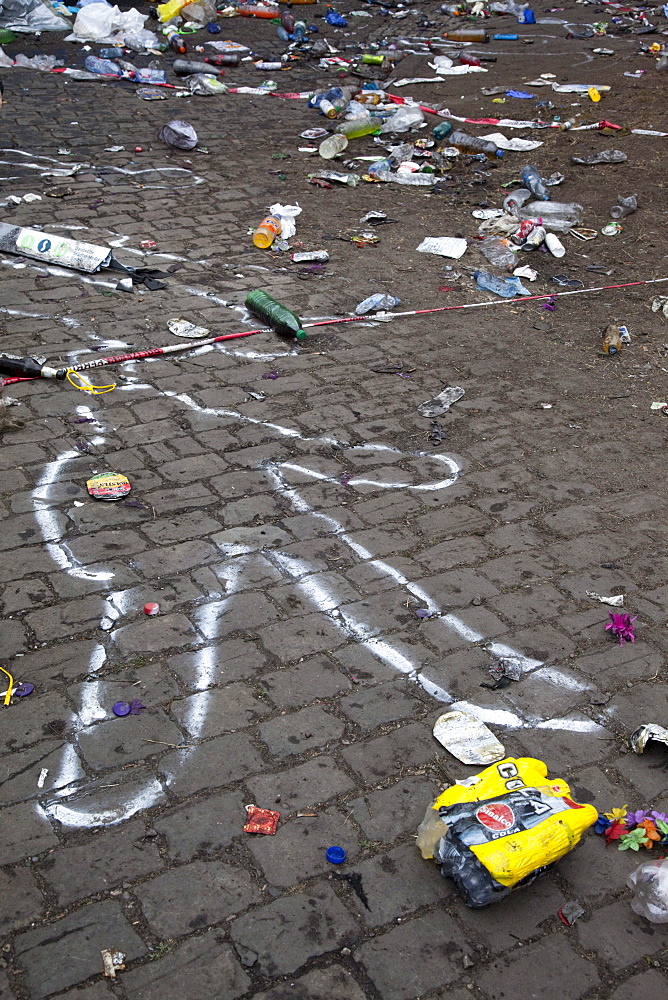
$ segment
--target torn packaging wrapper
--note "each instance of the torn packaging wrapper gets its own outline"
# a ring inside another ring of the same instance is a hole
[[[254,805],[246,805],[247,816],[247,820],[243,828],[243,832],[273,835],[276,833],[277,828],[280,817],[280,813],[275,811],[260,808]]]
[[[38,230],[31,229],[0,223],[0,250],[50,263],[92,273],[110,264],[112,253],[110,248],[72,240]]]

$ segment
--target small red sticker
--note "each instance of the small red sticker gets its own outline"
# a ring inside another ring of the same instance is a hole
[[[479,807],[476,811],[475,815],[479,822],[488,829],[493,832],[503,832],[513,827],[515,823],[515,816],[511,807],[504,803],[495,802]]]

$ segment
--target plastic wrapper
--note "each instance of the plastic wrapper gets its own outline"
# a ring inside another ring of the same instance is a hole
[[[171,147],[183,149],[192,149],[196,147],[198,140],[197,134],[192,126],[188,123],[181,120],[174,120],[162,126],[158,133],[158,138]]]
[[[116,31],[134,35],[143,29],[146,16],[135,9],[122,13],[117,6],[110,7],[102,3],[94,3],[88,5],[79,11],[75,20],[72,33],[64,40],[81,41],[100,41],[109,39]]]
[[[418,830],[417,845],[424,858],[431,858],[440,864],[442,876],[452,878],[469,907],[479,908],[504,897],[517,888],[530,883],[576,846],[585,830],[596,821],[598,814],[592,805],[576,803],[571,797],[569,785],[561,778],[548,779],[548,767],[538,759],[509,757],[446,789],[427,810],[425,817]]]
[[[69,30],[70,22],[63,16],[55,12],[48,0],[0,0],[0,28],[13,30],[19,32],[54,31]]]
[[[629,877],[626,885],[634,891],[634,897],[630,905],[636,914],[646,917],[651,923],[662,924],[668,924],[668,859],[664,858],[654,861],[649,861],[639,866]]]

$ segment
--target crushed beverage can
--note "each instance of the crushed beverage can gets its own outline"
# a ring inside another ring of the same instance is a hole
[[[294,262],[325,262],[329,260],[329,253],[323,250],[322,251],[300,252],[293,253],[290,259]]]

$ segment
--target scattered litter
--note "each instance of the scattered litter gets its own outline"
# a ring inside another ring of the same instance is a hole
[[[600,595],[595,592],[586,591],[587,596],[602,603],[612,606],[617,607],[623,606],[624,600],[624,595],[611,596],[609,597]]]
[[[101,953],[103,964],[103,975],[108,978],[115,979],[117,971],[121,971],[125,969],[124,961],[126,956],[121,951],[109,949],[102,949]],[[99,6],[98,3],[93,6]]]
[[[377,293],[365,299],[356,306],[354,311],[355,315],[365,315],[370,312],[375,311],[384,311],[392,309],[400,304],[400,299],[391,295],[382,293]]]
[[[347,853],[341,846],[331,846],[326,849],[326,858],[329,863],[337,865],[342,864],[347,859]]]
[[[463,763],[473,765],[488,764],[501,760],[505,752],[504,747],[484,723],[466,711],[451,711],[440,716],[433,728],[433,735],[449,752]]]
[[[668,296],[656,296],[651,303],[651,311],[655,313],[660,311],[668,319]]]
[[[37,786],[39,789],[43,788],[47,777],[49,772],[49,768],[42,768],[38,777]]]
[[[174,120],[162,126],[158,133],[158,139],[172,147],[187,150],[193,149],[197,146],[198,140],[197,134],[192,126],[187,122],[180,120]]]
[[[603,352],[609,355],[616,355],[621,350],[622,344],[621,336],[619,328],[613,325],[609,325],[605,329],[602,335],[602,348]]]
[[[651,923],[660,924],[668,924],[668,866],[665,857],[655,861],[646,862],[638,867],[629,877],[627,881],[627,886],[634,891],[634,897],[631,902],[631,907],[634,912],[648,919]]]
[[[41,230],[36,230],[0,223],[0,250],[90,273],[96,272],[102,267],[108,266],[112,258],[111,249],[77,241],[47,233]]]
[[[451,405],[456,402],[464,396],[465,391],[462,387],[452,386],[443,390],[436,396],[424,402],[417,407],[417,411],[421,416],[429,418],[439,416],[448,411]]]
[[[18,684],[17,684],[13,691],[13,696],[21,698],[26,697],[33,693],[35,689],[35,687],[32,683],[28,682],[23,682]]]
[[[661,742],[668,747],[668,729],[660,725],[651,723],[653,724],[644,724],[634,731],[630,738],[630,742],[633,749],[637,754],[642,754],[648,742],[653,741]]]
[[[129,715],[139,715],[142,710],[146,710],[146,706],[138,699],[133,699],[129,702],[119,701],[112,706],[113,713],[118,717],[125,717]]]
[[[573,164],[585,165],[616,164],[626,162],[628,158],[627,154],[622,151],[613,149],[604,151],[584,157],[570,157]]]
[[[635,635],[633,626],[633,622],[637,619],[637,615],[632,618],[628,613],[621,613],[609,612],[610,621],[605,626],[605,630],[611,631],[614,636],[618,638],[620,645],[624,645],[627,641],[633,643],[635,642]]]
[[[468,244],[467,239],[446,237],[432,238],[428,237],[415,249],[420,252],[428,253],[455,259],[460,259],[467,250]]]
[[[281,814],[275,811],[258,807],[253,804],[245,806],[247,817],[245,825],[243,827],[243,832],[272,835],[276,833]]]
[[[160,605],[155,602],[148,602],[143,606],[144,613],[148,616],[154,616],[159,614],[160,609]]]
[[[522,675],[522,666],[518,659],[507,657],[498,659],[497,662],[489,666],[489,673],[496,682],[506,679],[510,681],[516,682],[520,680]]]
[[[181,337],[186,339],[201,338],[210,336],[210,329],[201,327],[182,319],[174,318],[167,321],[167,326],[170,332],[176,336]]]
[[[510,757],[465,780],[450,786],[428,807],[424,819],[418,828],[417,846],[424,858],[440,863],[442,876],[451,878],[469,906],[478,909],[506,896],[513,890],[529,883],[577,845],[586,829],[595,823],[598,815],[594,806],[573,801],[568,783],[559,778],[548,778],[548,767],[538,759]]]
[[[97,499],[108,501],[113,501],[121,499],[129,493],[131,489],[131,485],[128,479],[124,475],[115,473],[98,474],[89,479],[86,484],[89,494]]]
[[[585,911],[578,901],[574,900],[567,903],[557,911],[558,918],[567,926],[573,926],[579,918],[583,916]]]

